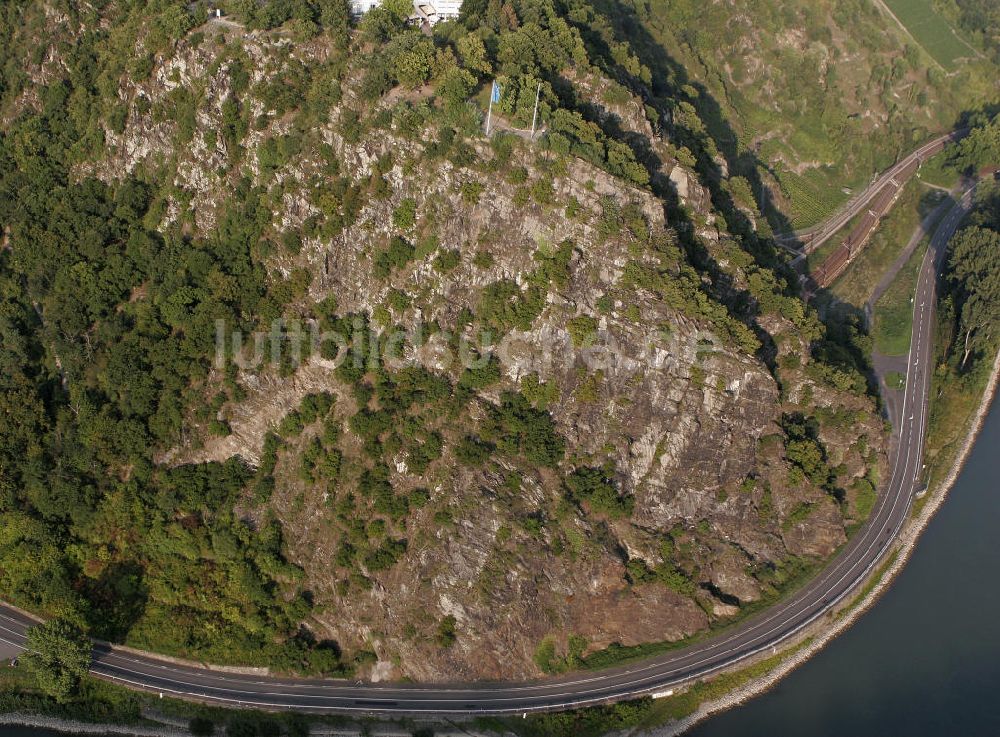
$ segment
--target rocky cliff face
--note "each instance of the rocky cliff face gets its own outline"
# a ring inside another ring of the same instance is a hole
[[[424,103],[423,91],[392,95],[371,107],[364,131],[355,131],[358,80],[348,74],[330,115],[303,128],[289,114],[269,108],[258,92],[302,64],[321,63],[328,53],[321,40],[294,44],[285,37],[208,24],[199,43],[185,41],[156,59],[148,80],[121,83],[124,124],[105,130],[106,158],[80,168],[110,180],[132,171],[168,177],[176,193],[161,225],[182,222],[194,233],[215,229],[240,178],[249,177],[271,209],[269,274],[298,285],[285,318],[307,320],[334,299],[338,316],[365,314],[384,327],[435,324],[438,330],[459,332],[496,283],[509,283],[528,295],[540,265],[564,257],[535,315],[498,336],[499,375],[476,389],[473,403],[436,424],[444,452],[417,473],[409,455],[381,435],[391,486],[398,493],[427,488],[429,499],[402,519],[364,509],[366,533],[371,541],[406,535],[406,549],[389,568],[337,560],[349,535],[339,504],[358,491],[370,462],[353,419],[363,404],[329,358],[313,354],[299,365],[246,367],[230,375],[242,389],[214,414],[232,433],[212,436],[194,412],[189,443],[163,452],[165,465],[242,457],[260,464],[266,436],[309,394],[326,391],[337,398],[331,416],[344,462],[336,482],[316,480],[298,472],[319,427],[309,426],[276,453],[273,494],[264,503],[249,496],[241,512],[250,520],[271,508],[282,521],[291,559],[303,567],[317,607],[307,627],[351,652],[374,651],[371,677],[428,679],[522,678],[577,664],[580,657],[609,646],[682,639],[738,615],[745,604],[777,596],[786,582],[833,552],[865,512],[865,479],[884,458],[883,432],[870,398],[834,387],[813,363],[806,321],[784,314],[760,319],[761,331],[775,344],[770,364],[748,352],[712,319],[669,295],[689,270],[678,239],[692,239],[713,258],[737,289],[753,280],[751,262],[724,230],[696,173],[669,155],[673,148],[634,113],[639,101],[603,105],[604,114],[649,140],[680,200],[674,205],[571,156],[516,140],[505,150],[472,132],[459,133],[442,157],[442,127],[423,118],[416,132],[401,133],[400,115]],[[481,466],[459,461],[456,449],[467,435],[476,435],[510,390],[519,390],[550,416],[567,452],[553,468],[498,451]],[[567,493],[568,472],[601,466],[627,511],[617,514]],[[809,440],[832,479],[824,486],[807,473],[785,430],[790,415],[818,418]],[[435,373],[457,379],[461,373],[432,350],[448,343],[434,336],[406,353]],[[402,262],[380,271],[376,262],[398,235],[416,246]],[[236,99],[247,126],[242,135],[225,135]],[[350,217],[342,217],[353,186],[367,193]],[[695,226],[682,235],[676,228],[677,208],[686,208]],[[595,94],[607,82],[576,79],[581,94]],[[270,162],[269,143],[292,140],[287,153]],[[205,389],[206,402],[225,380],[221,369]],[[342,220],[339,229],[316,226],[334,213]],[[233,89],[237,62],[249,78]],[[442,266],[445,252],[457,252],[453,265]]]

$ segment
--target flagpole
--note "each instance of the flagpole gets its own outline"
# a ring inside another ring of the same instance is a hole
[[[536,97],[533,114],[531,133],[531,139],[533,142],[535,135],[536,125],[538,108],[540,96],[541,83],[539,82],[536,92]]]
[[[490,133],[491,119],[492,107],[493,103],[494,93],[496,83],[494,79],[491,88],[490,99],[488,107],[488,114],[486,124],[486,136],[489,137]]]

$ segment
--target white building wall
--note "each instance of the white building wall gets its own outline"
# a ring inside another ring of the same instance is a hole
[[[381,0],[350,0],[350,7],[352,12],[356,15],[362,15],[381,4]]]
[[[462,5],[462,0],[420,0],[421,4],[432,6],[438,19],[454,18],[458,16]],[[350,0],[351,11],[358,16],[363,15],[375,7],[379,6],[382,0]]]
[[[458,17],[462,4],[462,0],[429,0],[434,7],[439,17],[445,18]]]

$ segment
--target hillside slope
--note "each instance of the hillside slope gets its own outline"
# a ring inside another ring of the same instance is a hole
[[[801,228],[818,223],[849,197],[849,188],[862,188],[875,172],[886,169],[901,153],[954,126],[963,112],[994,102],[998,93],[997,66],[966,45],[966,57],[953,69],[945,68],[893,19],[881,4],[867,0],[793,0],[777,3],[770,0],[726,0],[714,3],[604,0],[597,4],[631,41],[639,59],[653,70],[651,87],[654,94],[685,98],[694,106],[731,169],[753,182],[756,197],[774,208],[771,219],[775,229]],[[948,34],[946,16],[940,17],[940,33]]]
[[[594,9],[537,3],[471,4],[464,19],[423,36],[389,6],[351,28],[343,3],[236,5],[227,21],[206,21],[204,7],[169,2],[117,4],[81,11],[72,4],[27,3],[5,9],[4,131],[0,141],[5,426],[0,451],[0,595],[24,606],[79,618],[98,635],[166,652],[299,672],[424,679],[527,677],[581,666],[606,647],[683,639],[763,606],[832,553],[869,511],[884,454],[884,432],[857,361],[864,342],[849,326],[828,330],[795,294],[741,177],[718,179],[693,168],[711,154],[710,138],[685,141],[660,126],[670,111],[641,103],[614,69],[651,73]],[[516,135],[482,136],[481,92],[491,75],[502,81],[497,128],[524,127],[540,82],[545,136],[533,144]],[[676,99],[688,133],[700,127],[695,111]]]

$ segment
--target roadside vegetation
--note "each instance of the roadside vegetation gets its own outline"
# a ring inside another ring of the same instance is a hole
[[[89,675],[84,675],[68,698],[57,698],[41,689],[32,673],[21,665],[9,667],[0,660],[0,712],[7,714],[27,714],[92,724],[107,724],[164,729],[167,725],[146,716],[153,712],[168,719],[186,721],[193,737],[207,737],[224,733],[241,737],[308,737],[310,724],[338,727],[356,726],[360,731],[371,727],[371,721],[356,722],[340,716],[307,716],[291,713],[268,713],[249,710],[236,710],[191,703],[152,694],[139,693]]]
[[[914,251],[883,296],[876,302],[873,318],[873,336],[875,349],[886,356],[905,356],[909,350],[912,332],[913,298],[916,287],[916,279],[927,249],[926,241]]]
[[[34,676],[34,680],[45,694],[62,703],[75,696],[82,680],[87,674],[91,658],[91,642],[81,628],[71,621],[64,618],[56,618],[28,629],[25,653],[20,658],[20,663]]]
[[[885,377],[886,385],[891,389],[899,391],[905,388],[906,376],[904,373],[897,371],[889,371]]]
[[[21,666],[11,668],[0,660],[0,712],[7,713],[33,714],[86,722],[125,725],[144,723],[141,713],[141,704],[146,697],[86,675],[68,698],[58,699],[41,689],[32,673]]]
[[[966,436],[971,418],[979,407],[1000,343],[1000,186],[994,180],[979,184],[973,210],[949,244],[939,304],[935,346],[935,371],[933,375],[927,454],[927,481],[932,484],[940,480],[952,466]],[[981,117],[971,135],[952,150],[950,156],[956,166],[971,170],[1000,165],[1000,119]]]
[[[951,156],[943,152],[922,165],[915,176],[930,186],[934,186],[950,191],[958,185],[962,174],[961,170]]]
[[[720,698],[769,673],[790,657],[810,645],[812,639],[808,638],[782,651],[743,668],[693,683],[676,694],[656,699],[645,698],[613,705],[583,709],[572,712],[542,715],[531,715],[524,719],[481,718],[475,721],[482,727],[499,731],[511,732],[519,737],[595,737],[626,729],[649,730],[668,725],[694,714],[702,705]]]

